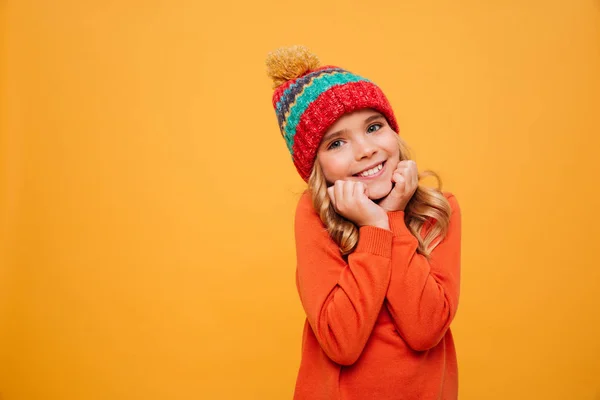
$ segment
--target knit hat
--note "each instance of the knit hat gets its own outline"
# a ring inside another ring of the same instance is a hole
[[[345,114],[364,108],[371,108],[383,114],[394,131],[398,132],[398,126],[390,104],[381,89],[369,80],[344,69],[334,66],[320,66],[318,58],[303,46],[291,46],[277,49],[269,54],[266,61],[268,74],[273,81],[275,90],[272,99],[279,126],[297,171],[306,182],[309,178],[322,137],[329,127]]]

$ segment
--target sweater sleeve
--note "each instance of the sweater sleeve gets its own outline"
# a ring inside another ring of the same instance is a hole
[[[391,231],[374,227],[361,227],[359,233],[360,237],[355,251],[349,255],[347,263],[343,258],[338,247],[329,235],[313,207],[309,194],[305,193],[298,204],[295,220],[295,230],[297,259],[296,282],[301,302],[312,330],[325,354],[333,361],[342,365],[351,365],[359,358],[370,335],[382,306],[391,276],[391,259],[393,235]]]
[[[386,297],[386,304],[398,332],[414,351],[425,351],[437,345],[446,333],[456,313],[459,299],[461,235],[461,214],[457,199],[452,195],[447,196],[451,209],[451,215],[447,234],[431,253],[429,259],[417,253],[418,242],[405,225],[403,212],[389,212],[390,227],[394,234],[392,254],[392,273]]]

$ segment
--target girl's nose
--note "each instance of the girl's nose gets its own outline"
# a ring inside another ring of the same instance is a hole
[[[376,146],[368,140],[363,139],[355,143],[355,154],[356,160],[360,160],[366,158],[370,158],[376,151]]]

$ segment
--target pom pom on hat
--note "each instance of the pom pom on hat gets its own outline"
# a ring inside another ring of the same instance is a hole
[[[273,80],[274,88],[276,88],[288,81],[300,77],[309,71],[318,68],[320,64],[318,57],[305,47],[298,45],[288,47],[281,47],[269,53],[266,60],[267,72],[268,76]]]

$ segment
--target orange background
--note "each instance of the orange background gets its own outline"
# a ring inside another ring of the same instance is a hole
[[[264,61],[267,52],[281,45],[305,44],[326,63],[340,65],[376,81],[388,95],[419,166],[440,172],[446,190],[456,193],[463,210],[463,276],[461,302],[453,328],[458,348],[461,399],[599,399],[600,395],[600,275],[597,249],[600,230],[598,178],[600,141],[600,4],[599,0],[410,2],[386,0],[366,3],[308,0],[300,3],[263,0],[253,2],[5,0],[1,3],[0,91],[0,399],[7,400],[206,399],[291,399],[299,358],[303,314],[294,286],[293,212],[303,183],[295,172],[277,128]]]

